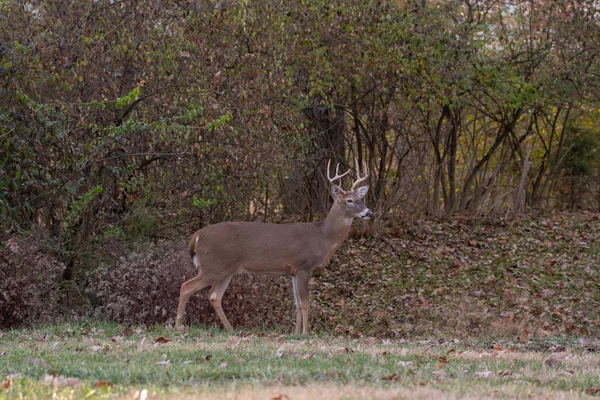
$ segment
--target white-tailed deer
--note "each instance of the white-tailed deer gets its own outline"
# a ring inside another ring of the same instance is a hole
[[[254,222],[224,222],[208,226],[196,232],[192,237],[190,244],[190,255],[198,271],[198,275],[182,284],[176,321],[176,328],[183,325],[186,305],[191,295],[204,288],[212,285],[209,299],[215,311],[227,331],[231,331],[232,327],[224,313],[221,304],[222,297],[235,273],[244,272],[291,276],[296,308],[296,334],[309,334],[308,312],[309,308],[309,282],[312,271],[327,264],[334,253],[344,241],[349,233],[352,221],[356,216],[367,220],[374,215],[362,201],[368,190],[368,185],[355,189],[359,183],[367,179],[367,174],[361,177],[358,163],[356,163],[357,180],[353,184],[350,191],[346,192],[339,185],[333,184],[351,171],[339,175],[339,163],[336,167],[336,175],[332,178],[329,173],[330,163],[327,165],[327,176],[331,184],[331,193],[334,203],[325,219],[315,223],[270,224]]]

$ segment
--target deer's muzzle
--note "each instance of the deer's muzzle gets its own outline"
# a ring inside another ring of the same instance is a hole
[[[373,213],[370,209],[367,208],[360,213],[360,218],[365,219],[369,219],[373,218],[374,214]]]

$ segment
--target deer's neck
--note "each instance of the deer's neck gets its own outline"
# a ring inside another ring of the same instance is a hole
[[[327,241],[336,249],[347,237],[351,227],[352,219],[345,216],[336,204],[334,204],[323,222],[323,232]]]

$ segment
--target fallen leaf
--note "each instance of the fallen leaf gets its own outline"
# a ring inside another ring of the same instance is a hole
[[[165,360],[157,362],[157,365],[162,366],[166,366],[170,365],[170,361],[168,360]]]
[[[409,366],[413,364],[413,362],[409,361],[400,361],[396,363],[398,364],[397,365],[404,367],[405,367]]]
[[[380,378],[385,381],[395,382],[399,382],[401,378],[400,377],[400,376],[395,373],[392,374],[392,375],[385,377]]]
[[[520,340],[523,342],[528,342],[530,338],[530,333],[528,329],[526,328],[524,328],[521,333],[520,336]]]
[[[135,333],[133,329],[130,327],[125,327],[123,330],[122,335],[125,336],[130,336],[134,334]]]
[[[100,380],[93,385],[96,387],[113,387],[113,384],[109,382],[102,380]]]
[[[285,355],[284,346],[280,346],[276,352],[276,357],[281,358],[283,358]]]
[[[155,343],[164,344],[170,342],[170,340],[163,336],[162,336],[155,339]]]
[[[512,376],[513,374],[513,372],[509,370],[502,370],[504,371],[499,371],[498,374],[500,376],[504,376],[502,377],[508,376]]]
[[[590,387],[591,388],[587,388],[585,391],[586,394],[592,396],[600,396],[600,387],[596,388]]]
[[[228,363],[226,362],[222,362],[219,364],[219,368],[226,368],[228,365]]]
[[[365,346],[372,346],[376,343],[376,339],[373,337],[367,337],[364,342]]]
[[[500,345],[494,345],[493,348],[493,350],[500,351],[504,350],[502,349],[504,348]]]
[[[7,379],[7,381],[3,383],[2,388],[3,390],[7,390],[11,385],[12,384],[12,380],[11,379]]]
[[[486,378],[490,377],[492,373],[491,371],[480,371],[482,372],[477,372],[476,371],[475,376],[479,377]]]
[[[439,370],[440,369],[444,368],[445,365],[449,362],[447,358],[444,356],[440,356],[437,361],[435,368]]]
[[[555,367],[560,365],[561,363],[561,361],[560,361],[563,355],[564,354],[558,353],[553,353],[549,358],[544,361],[544,364],[551,367]]]
[[[290,400],[289,396],[288,396],[284,394],[280,394],[280,395],[273,397],[272,400]]]

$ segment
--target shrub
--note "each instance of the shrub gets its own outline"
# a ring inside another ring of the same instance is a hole
[[[9,328],[34,323],[46,323],[53,322],[62,315],[61,308],[61,289],[60,285],[65,265],[46,253],[42,253],[37,246],[27,243],[18,243],[13,239],[9,239],[0,246],[0,306],[0,328]]]
[[[150,324],[173,323],[176,315],[181,283],[195,275],[196,271],[191,262],[187,248],[187,242],[164,240],[137,246],[129,251],[117,250],[120,254],[111,261],[102,263],[99,267],[87,274],[85,281],[85,291],[92,303],[95,318],[133,324],[138,323]],[[285,325],[285,330],[291,329],[293,309],[291,286],[289,279],[278,277],[239,275],[234,278],[223,299],[223,306],[228,317],[235,328],[248,329],[268,327],[272,329]],[[208,288],[191,297],[186,309],[186,320],[189,324],[221,326],[208,300]],[[282,324],[282,318],[290,321]]]

